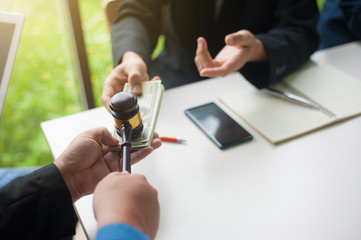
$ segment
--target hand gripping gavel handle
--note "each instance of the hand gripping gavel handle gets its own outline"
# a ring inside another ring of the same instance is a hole
[[[122,159],[123,164],[122,165],[122,171],[129,171],[127,172],[131,173],[131,155],[130,157],[131,151],[131,141],[132,127],[129,123],[125,122],[126,123],[123,123],[121,127],[122,135],[122,142],[121,144],[123,156]]]

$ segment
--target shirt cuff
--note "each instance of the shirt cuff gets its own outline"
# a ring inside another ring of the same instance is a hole
[[[96,235],[96,240],[119,240],[123,239],[132,240],[150,240],[150,238],[146,235],[137,229],[129,225],[125,224],[117,223],[112,223],[114,224],[110,224],[106,225],[99,229]]]

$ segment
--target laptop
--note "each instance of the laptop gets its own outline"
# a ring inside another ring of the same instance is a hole
[[[12,71],[13,66],[24,21],[24,15],[15,13],[0,11],[0,119],[4,103],[6,94]],[[10,181],[17,177],[24,175],[33,171],[39,167],[25,167],[23,168],[0,168],[0,189],[4,186]]]
[[[12,13],[8,12],[0,11],[0,119],[4,103],[7,90],[11,75],[16,54],[23,26],[24,20],[24,15],[16,13]]]

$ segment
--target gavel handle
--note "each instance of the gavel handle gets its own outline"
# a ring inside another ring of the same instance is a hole
[[[129,171],[127,172],[131,173],[131,140],[132,128],[130,124],[128,123],[123,123],[121,127],[122,135],[122,143],[121,145],[123,154],[122,163],[123,161],[122,167],[122,171]]]

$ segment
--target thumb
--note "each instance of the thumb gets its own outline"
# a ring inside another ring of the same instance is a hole
[[[104,127],[100,127],[93,130],[95,134],[97,137],[96,141],[99,143],[101,143],[107,146],[114,146],[118,144],[120,142],[115,138],[114,138],[108,130],[108,129]]]
[[[247,46],[251,44],[252,42],[252,36],[253,36],[249,31],[245,30],[242,30],[235,33],[229,34],[225,37],[225,43],[228,45],[233,46],[237,45],[238,46]]]
[[[139,95],[141,94],[143,89],[142,86],[142,82],[141,75],[137,72],[130,72],[129,75],[128,80],[130,85],[131,93],[132,91],[135,95]]]

